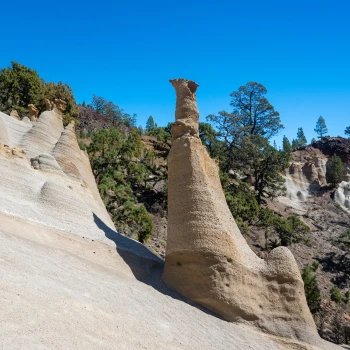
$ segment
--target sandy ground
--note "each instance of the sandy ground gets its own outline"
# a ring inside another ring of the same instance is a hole
[[[113,246],[79,237],[12,217],[0,213],[0,349],[7,349],[261,349],[280,349],[278,345],[264,336],[252,331],[247,327],[231,324],[207,313],[188,303],[166,289],[159,279],[161,265],[145,257],[142,270],[133,264],[136,260],[126,254],[123,259]],[[151,277],[148,273],[151,266],[154,272]]]

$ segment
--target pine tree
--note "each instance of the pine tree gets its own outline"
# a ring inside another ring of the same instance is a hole
[[[334,187],[340,182],[341,182],[344,176],[344,167],[340,158],[335,153],[329,161],[329,164],[327,169],[326,176],[327,182],[330,183]]]
[[[298,147],[301,147],[306,145],[307,144],[307,140],[304,134],[302,127],[300,127],[299,129],[298,127],[297,135],[297,139]]]
[[[155,127],[155,123],[153,118],[154,117],[150,116],[149,117],[147,120],[146,125],[146,129],[145,127],[146,132],[148,132]]]
[[[304,282],[304,286],[305,294],[309,308],[312,313],[316,313],[320,308],[321,298],[321,296],[316,277],[313,273],[313,269],[308,265],[303,269],[302,274],[302,278]]]
[[[340,291],[338,287],[334,285],[333,286],[330,291],[330,294],[331,300],[336,301],[334,302],[339,303],[341,300],[342,299]]]
[[[350,126],[349,126],[347,127],[346,128],[344,132],[350,139]]]
[[[292,149],[295,150],[299,147],[297,140],[293,139],[292,142]]]
[[[43,88],[43,84],[37,72],[27,67],[16,62],[11,62],[11,67],[5,68],[0,70],[0,110],[9,113],[12,109],[16,109],[20,113],[27,113],[28,109],[28,104],[33,104],[37,107]]]
[[[273,146],[275,149],[278,149],[276,141],[274,139]]]
[[[316,126],[314,130],[320,139],[328,132],[324,118],[321,116],[320,116],[317,121]]]
[[[283,139],[283,151],[287,152],[288,153],[292,152],[292,146],[290,142],[286,136],[284,134]]]

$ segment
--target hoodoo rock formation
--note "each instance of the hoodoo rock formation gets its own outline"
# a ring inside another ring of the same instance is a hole
[[[34,122],[37,120],[39,111],[33,104],[29,104],[28,107],[28,116],[31,121]]]
[[[220,315],[226,320],[248,324],[277,337],[287,338],[289,342],[299,341],[325,348],[317,333],[314,321],[307,305],[301,275],[292,253],[286,247],[279,247],[271,251],[266,260],[261,259],[249,248],[228,208],[218,175],[218,165],[208,154],[198,135],[198,119],[199,115],[196,103],[196,90],[198,85],[192,81],[182,79],[170,80],[176,91],[176,120],[172,129],[173,141],[168,160],[169,173],[168,196],[169,213],[168,218],[168,240],[163,278],[167,285],[187,297]]]

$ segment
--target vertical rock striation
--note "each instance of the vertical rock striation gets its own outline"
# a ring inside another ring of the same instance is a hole
[[[196,103],[196,90],[198,85],[192,81],[182,79],[170,80],[176,91],[176,120],[172,128],[173,141],[168,160],[169,173],[168,196],[169,206],[167,247],[163,280],[173,289],[222,316],[228,321],[241,322],[254,326],[270,334],[312,344],[323,343],[318,336],[312,316],[307,305],[300,273],[292,253],[285,247],[274,248],[266,260],[259,259],[249,247],[240,232],[227,206],[218,173],[218,165],[208,154],[198,135],[198,119],[199,115]]]

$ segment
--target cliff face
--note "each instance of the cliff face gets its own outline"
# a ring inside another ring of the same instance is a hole
[[[350,140],[339,137],[335,138],[329,137],[325,137],[320,140],[314,142],[310,145],[300,148],[292,153],[292,162],[289,168],[284,175],[285,176],[287,192],[286,198],[282,197],[278,199],[282,202],[290,201],[291,206],[297,206],[308,197],[320,193],[327,188],[327,182],[326,175],[330,158],[335,154],[339,156],[342,160],[344,168],[344,176],[343,180],[335,190],[334,199],[338,204],[342,205],[344,209],[350,209],[350,144]]]
[[[326,136],[321,139],[314,142],[311,145],[313,148],[321,150],[323,154],[330,156],[337,154],[341,158],[343,162],[350,166],[350,139],[346,139],[341,137],[332,137]]]
[[[229,321],[242,322],[256,327],[273,335],[301,341],[323,347],[322,342],[318,336],[315,325],[305,299],[303,284],[297,265],[290,251],[284,247],[275,248],[265,260],[260,259],[251,250],[242,236],[227,206],[218,175],[218,165],[209,157],[197,134],[198,113],[195,95],[197,84],[183,79],[170,81],[175,88],[177,97],[176,108],[176,119],[173,129],[173,141],[168,161],[169,173],[168,196],[168,239],[163,279],[172,288],[220,315]]]
[[[78,234],[97,238],[104,236],[95,224],[95,217],[101,218],[109,227],[114,228],[112,223],[101,199],[94,179],[87,154],[80,150],[75,136],[73,123],[64,129],[60,110],[55,108],[41,114],[37,121],[31,122],[26,119],[22,120],[0,113],[0,173],[0,190],[2,194],[0,198],[0,211],[59,229],[66,230]]]

